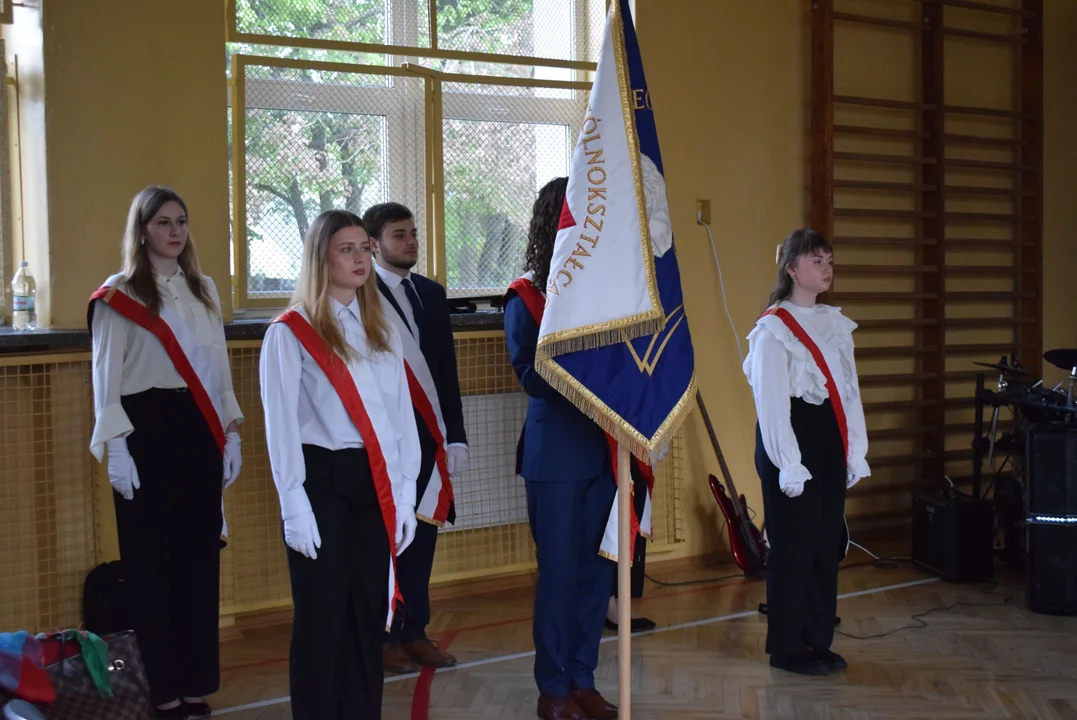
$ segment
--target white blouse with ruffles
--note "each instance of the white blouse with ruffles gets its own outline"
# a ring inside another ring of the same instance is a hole
[[[760,318],[748,337],[749,351],[743,363],[743,370],[752,388],[764,447],[769,459],[780,470],[779,485],[784,489],[801,485],[812,477],[801,463],[801,453],[791,422],[791,398],[800,398],[811,404],[820,405],[829,397],[825,376],[808,349],[776,315],[771,314]],[[820,304],[807,308],[784,302],[780,306],[790,312],[817,344],[839,389],[846,416],[848,436],[847,488],[871,474],[866,460],[867,434],[855,363],[852,332],[857,326],[836,307]]]

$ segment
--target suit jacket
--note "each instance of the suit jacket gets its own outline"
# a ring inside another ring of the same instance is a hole
[[[446,431],[445,443],[467,443],[459,384],[456,355],[446,291],[438,282],[412,272],[411,277],[420,301],[423,306],[425,322],[419,329],[420,348],[427,363],[437,391]],[[402,318],[406,317],[392,293],[381,278],[375,273],[379,289],[383,297]]]
[[[611,467],[606,436],[598,425],[546,382],[535,369],[534,365],[539,329],[522,299],[513,294],[504,307],[504,326],[507,345],[513,369],[529,397],[525,425],[517,450],[517,473],[532,482],[576,482],[588,480],[608,471]]]

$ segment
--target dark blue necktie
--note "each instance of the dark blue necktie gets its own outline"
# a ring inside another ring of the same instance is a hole
[[[425,325],[424,310],[410,278],[406,278],[402,281],[407,299],[412,309],[415,322],[415,330],[416,338],[418,339],[422,329]]]

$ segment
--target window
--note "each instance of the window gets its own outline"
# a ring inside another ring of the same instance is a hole
[[[232,0],[231,57],[233,119],[232,138],[234,257],[238,308],[281,307],[294,289],[306,225],[325,208],[343,207],[360,213],[372,204],[394,199],[411,207],[425,242],[416,271],[438,278],[455,298],[499,295],[520,270],[531,207],[537,190],[551,178],[566,174],[588,95],[583,73],[595,67],[585,59],[597,54],[606,1],[600,0]]]
[[[237,76],[244,91],[243,108],[245,246],[236,254],[249,306],[280,306],[294,290],[300,264],[304,236],[311,221],[325,209],[343,208],[361,215],[366,207],[392,198],[411,207],[422,229],[426,216],[424,80],[389,74],[390,69],[351,69],[307,63],[299,68],[286,66],[287,61],[256,60],[238,57]],[[425,253],[421,253],[419,272],[425,271]]]
[[[442,123],[445,220],[444,225],[445,283],[451,297],[499,296],[520,271],[532,208],[538,190],[554,177],[567,175],[572,152],[586,106],[586,95],[581,91],[470,83],[446,83]]]

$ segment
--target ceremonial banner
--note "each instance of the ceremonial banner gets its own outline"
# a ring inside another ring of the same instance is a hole
[[[540,375],[638,457],[652,464],[664,455],[675,432],[690,410],[695,398],[694,354],[685,311],[655,121],[627,0],[613,0],[607,17],[602,49],[584,121],[573,154],[565,200],[546,287],[546,304],[541,322],[536,363]]]

